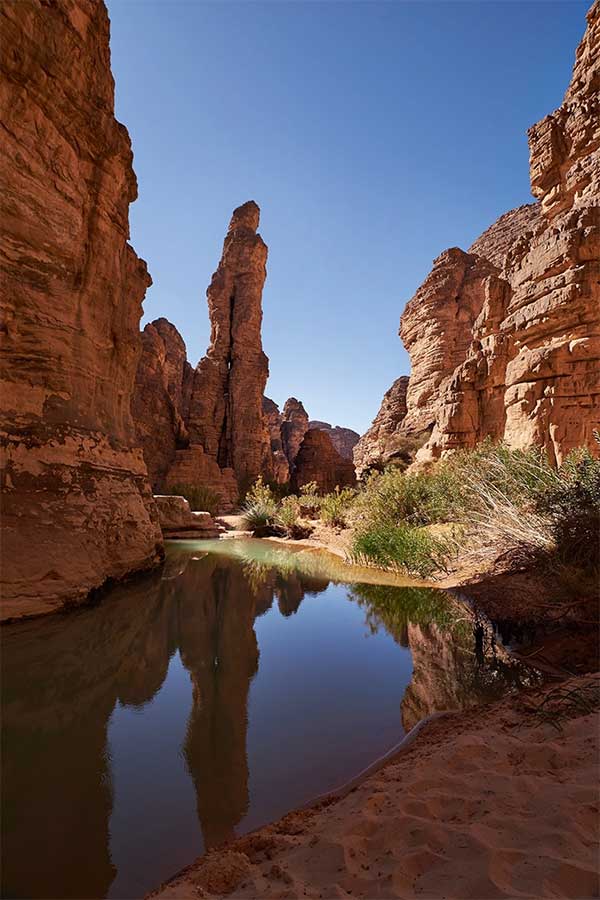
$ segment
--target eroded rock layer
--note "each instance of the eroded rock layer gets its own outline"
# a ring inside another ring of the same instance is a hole
[[[588,27],[577,52],[573,76],[561,107],[529,129],[531,190],[538,202],[506,213],[474,243],[467,254],[456,248],[444,252],[435,262],[433,270],[406,307],[399,331],[411,357],[411,374],[406,399],[406,413],[398,431],[411,438],[420,433],[425,445],[417,452],[417,460],[430,461],[458,448],[470,448],[488,436],[518,448],[534,445],[544,448],[552,460],[560,462],[573,447],[583,445],[598,449],[592,433],[600,418],[600,7],[597,1],[588,12]]]
[[[128,132],[114,117],[114,84],[110,69],[109,22],[105,5],[97,0],[25,0],[0,6],[2,54],[0,89],[3,129],[0,162],[0,193],[3,350],[0,397],[2,412],[2,564],[4,617],[40,613],[83,599],[91,589],[135,570],[152,566],[161,555],[161,534],[141,451],[136,446],[129,404],[140,350],[139,327],[142,300],[150,280],[146,267],[128,243],[128,208],[138,193]]]

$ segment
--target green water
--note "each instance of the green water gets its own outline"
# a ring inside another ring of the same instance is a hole
[[[293,552],[257,540],[171,544],[163,571],[112,591],[96,607],[7,627],[2,632],[2,897],[41,898],[139,898],[211,846],[230,840],[343,783],[397,743],[406,731],[431,712],[484,702],[537,676],[511,661],[487,631],[484,650],[476,649],[471,618],[442,592],[430,589],[347,583],[352,570],[321,555]]]

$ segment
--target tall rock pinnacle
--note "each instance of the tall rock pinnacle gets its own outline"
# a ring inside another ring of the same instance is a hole
[[[262,409],[262,400],[268,375],[268,360],[262,349],[261,331],[262,319],[262,292],[265,280],[268,248],[256,230],[259,224],[260,210],[255,201],[248,201],[234,211],[224,243],[222,257],[207,291],[207,296],[211,327],[211,339],[208,351],[196,369],[189,413],[190,442],[202,444],[206,453],[215,459],[220,467],[234,469],[238,483],[252,479],[264,471],[270,457],[270,439]]]

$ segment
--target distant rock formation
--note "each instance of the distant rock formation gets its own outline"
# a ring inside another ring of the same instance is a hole
[[[406,398],[409,379],[408,376],[400,376],[385,394],[379,411],[371,427],[359,440],[354,447],[353,457],[358,477],[372,469],[381,471],[386,464],[399,457],[408,463],[409,457],[406,449],[411,447],[401,429],[407,411]]]
[[[401,320],[400,334],[411,356],[411,373],[406,398],[406,412],[395,428],[396,435],[423,440],[416,460],[429,461],[459,448],[472,447],[485,437],[502,440],[516,449],[534,445],[544,448],[552,461],[560,462],[575,445],[598,448],[592,435],[600,420],[600,4],[596,1],[588,13],[588,27],[577,53],[572,80],[560,108],[529,129],[531,188],[537,202],[506,213],[465,252],[456,248],[444,252],[434,263],[433,270],[407,306]],[[357,465],[362,466],[362,441],[355,450]],[[375,437],[369,452],[377,455]],[[380,454],[385,456],[385,435]]]
[[[312,419],[309,423],[309,428],[321,430],[328,434],[334,447],[342,457],[352,460],[354,448],[360,438],[359,434],[351,429],[338,426],[335,427],[328,423]]]
[[[263,413],[265,417],[271,440],[271,448],[273,475],[275,481],[280,484],[284,484],[288,482],[290,477],[290,467],[288,459],[283,449],[282,430],[282,416],[276,403],[267,397],[263,397]]]
[[[273,411],[263,411],[263,394],[268,374],[268,361],[262,349],[261,333],[262,313],[262,291],[266,275],[267,248],[257,231],[260,212],[256,203],[249,201],[234,211],[225,240],[222,257],[207,292],[211,329],[211,343],[206,355],[194,370],[187,360],[185,344],[176,328],[165,319],[158,319],[145,327],[143,334],[143,352],[138,369],[132,407],[138,437],[155,491],[190,485],[206,487],[221,497],[221,511],[228,512],[236,505],[240,489],[262,474],[267,478],[288,479],[287,460],[272,451],[269,418]]]
[[[282,416],[281,433],[283,448],[290,467],[290,472],[293,472],[297,456],[304,437],[309,427],[309,418],[302,402],[291,396],[285,403]]]
[[[316,429],[309,429],[305,434],[297,455],[291,483],[293,491],[298,491],[302,486],[314,481],[321,493],[329,493],[337,487],[354,486],[356,482],[354,464],[340,455],[334,447],[328,434],[324,431]]]
[[[140,351],[139,325],[142,299],[151,280],[144,264],[129,245],[128,209],[138,195],[128,131],[114,118],[114,83],[110,69],[109,20],[105,4],[94,0],[33,0],[0,6],[1,39],[6,51],[0,63],[3,91],[3,148],[0,166],[0,193],[3,344],[2,381],[2,564],[4,617],[41,613],[80,601],[108,579],[153,566],[162,555],[162,537],[141,451],[136,446],[129,405]]]

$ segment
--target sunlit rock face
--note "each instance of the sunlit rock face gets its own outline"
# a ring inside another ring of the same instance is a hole
[[[356,482],[354,464],[340,455],[334,447],[327,433],[316,429],[309,429],[305,435],[296,458],[294,472],[292,478],[292,488],[297,492],[303,485],[315,482],[319,491],[325,493],[331,492],[337,487],[354,486]]]
[[[538,201],[506,213],[474,243],[467,254],[456,248],[444,252],[435,262],[433,270],[406,307],[399,330],[411,358],[411,375],[406,397],[407,410],[399,430],[409,436],[422,432],[424,446],[417,452],[417,460],[429,461],[459,448],[469,448],[488,436],[518,448],[534,445],[544,448],[552,461],[560,462],[575,445],[597,448],[593,435],[600,405],[600,7],[596,1],[588,13],[588,27],[577,52],[572,80],[561,107],[529,129],[531,190]]]
[[[129,407],[140,349],[139,327],[142,300],[150,281],[146,266],[129,245],[128,210],[137,193],[129,135],[114,116],[114,84],[110,68],[108,15],[104,3],[90,0],[57,0],[53,4],[26,0],[0,7],[2,53],[0,93],[4,124],[0,170],[0,190],[3,358],[1,375],[3,522],[2,561],[4,616],[40,613],[80,600],[106,580],[154,565],[161,555],[161,536],[142,454],[137,446]]]

